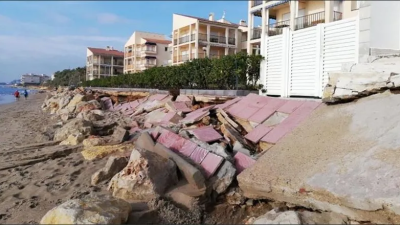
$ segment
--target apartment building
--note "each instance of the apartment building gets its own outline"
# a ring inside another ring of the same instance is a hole
[[[247,43],[242,43],[242,34],[243,32],[247,33],[247,24],[242,20],[240,25],[229,22],[225,18],[224,14],[220,20],[214,20],[214,14],[211,13],[208,19],[185,15],[177,14],[173,14],[173,29],[171,37],[173,38],[172,51],[172,64],[175,65],[188,61],[192,59],[208,57],[211,58],[218,58],[225,55],[234,54],[246,48]]]
[[[124,48],[124,73],[134,73],[139,72],[152,67],[159,66],[164,66],[169,65],[169,61],[171,57],[171,55],[168,47],[171,42],[170,40],[166,39],[165,35],[147,32],[135,31],[126,43]]]
[[[26,85],[39,85],[44,83],[51,79],[50,78],[50,77],[44,74],[39,75],[30,73],[31,74],[26,74],[21,76],[21,84]]]
[[[357,1],[345,1],[341,0],[327,1],[319,1],[301,0],[295,1],[283,0],[277,1],[265,0],[248,1],[248,17],[249,33],[247,47],[248,54],[260,54],[262,40],[267,36],[281,35],[284,28],[288,27],[293,31],[315,26],[322,23],[328,23],[357,16],[357,10],[358,5]],[[256,24],[256,19],[261,20]]]
[[[114,49],[113,47],[107,46],[105,49],[88,47],[87,50],[86,73],[86,80],[91,80],[111,76],[115,76],[123,73],[123,63],[124,53],[120,51]]]

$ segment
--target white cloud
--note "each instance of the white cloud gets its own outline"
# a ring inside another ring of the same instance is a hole
[[[97,19],[98,22],[102,24],[109,24],[126,23],[130,23],[134,22],[134,21],[121,17],[115,14],[109,13],[100,13],[96,15]]]
[[[72,20],[68,17],[62,14],[54,12],[50,12],[48,15],[49,18],[53,21],[54,21],[58,23],[67,23],[71,21]]]

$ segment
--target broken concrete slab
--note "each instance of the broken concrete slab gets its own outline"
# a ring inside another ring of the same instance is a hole
[[[166,109],[173,112],[178,112],[187,113],[192,112],[192,109],[189,108],[185,102],[174,102],[170,101],[165,104]]]
[[[137,148],[142,149],[148,150],[154,152],[154,148],[155,144],[154,140],[152,138],[149,133],[145,132],[144,132],[142,133],[141,133],[137,140],[136,139],[135,145]]]
[[[159,143],[157,143],[154,148],[154,152],[166,158],[172,159],[176,164],[179,169],[179,170],[184,177],[190,184],[195,186],[199,189],[204,188],[205,186],[204,182],[205,182],[204,176],[202,175],[201,171],[200,171],[185,160],[174,152],[163,145]]]
[[[198,139],[201,141],[209,143],[209,142],[213,142],[219,140],[223,138],[217,131],[216,132],[212,126],[202,126],[204,127],[195,128],[197,129],[187,130],[191,133]]]
[[[129,133],[125,128],[121,127],[117,127],[116,129],[115,127],[113,134],[111,138],[112,138],[113,142],[118,143],[118,144],[123,142],[127,140],[129,137]]]
[[[219,167],[214,175],[210,177],[208,183],[212,185],[212,189],[218,194],[223,194],[232,183],[236,176],[236,169],[232,163],[226,160],[225,159],[220,167]]]

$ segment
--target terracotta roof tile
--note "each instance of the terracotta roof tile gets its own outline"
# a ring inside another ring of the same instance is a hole
[[[145,40],[149,42],[157,43],[162,44],[170,44],[171,42],[172,41],[168,40],[154,39],[142,38]]]
[[[229,23],[224,23],[216,21],[211,21],[208,19],[197,17],[187,15],[179,14],[175,13],[175,15],[178,15],[191,18],[196,19],[203,22],[219,25],[223,25],[237,28],[241,25],[233,23],[227,24]]]
[[[116,50],[109,50],[97,48],[88,47],[88,48],[93,54],[100,55],[109,55],[113,56],[124,57],[124,52]]]

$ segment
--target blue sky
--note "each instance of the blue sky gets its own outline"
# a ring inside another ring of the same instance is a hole
[[[224,11],[226,11],[226,19],[237,24],[242,19],[247,20],[247,1],[120,1],[97,1],[61,1],[25,2],[21,1],[7,2],[2,1],[0,5],[0,82],[8,82],[26,73],[44,73],[50,75],[55,71],[67,68],[73,68],[85,65],[86,47],[99,47],[112,46],[117,49],[122,50],[125,43],[135,30],[153,32],[170,35],[172,30],[172,13],[178,13],[207,18],[210,12],[215,12],[215,19],[220,19]]]

